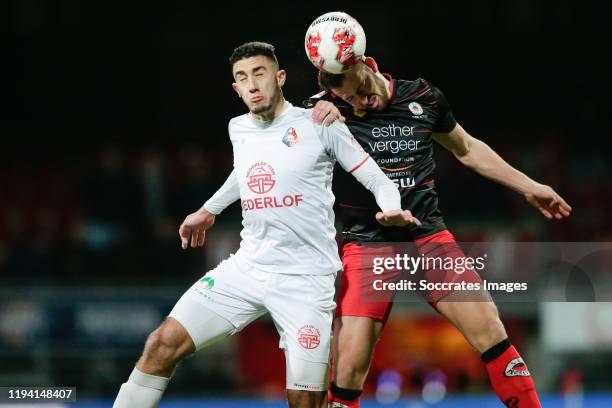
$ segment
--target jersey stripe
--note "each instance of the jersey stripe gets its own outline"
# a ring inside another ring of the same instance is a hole
[[[358,164],[358,165],[348,172],[349,174],[352,173],[361,167],[370,157],[368,154],[363,161]]]

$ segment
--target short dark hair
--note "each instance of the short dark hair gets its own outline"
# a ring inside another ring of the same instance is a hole
[[[331,73],[321,70],[318,75],[318,84],[321,89],[329,92],[334,88],[339,88],[341,87],[345,77],[344,73],[336,74]]]
[[[248,58],[261,55],[266,57],[272,61],[278,66],[278,60],[275,54],[275,47],[268,43],[255,41],[245,43],[235,48],[229,60],[231,67],[238,61]]]

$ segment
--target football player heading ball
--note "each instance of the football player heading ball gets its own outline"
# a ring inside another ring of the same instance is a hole
[[[403,80],[381,73],[375,59],[358,54],[365,51],[365,34],[351,29],[356,24],[343,13],[328,13],[315,20],[308,30],[305,43],[308,57],[319,70],[319,84],[323,91],[305,102],[306,107],[314,107],[313,118],[320,121],[338,118],[346,122],[352,134],[398,187],[402,197],[402,208],[410,210],[423,224],[403,227],[385,227],[372,222],[373,202],[353,182],[339,173],[334,178],[334,189],[343,226],[343,266],[333,336],[333,379],[330,391],[330,404],[335,407],[357,407],[374,348],[392,306],[392,302],[364,302],[360,297],[360,284],[363,257],[369,255],[367,243],[412,241],[418,244],[437,242],[445,243],[446,256],[464,256],[448,229],[438,207],[438,195],[435,190],[435,164],[433,158],[434,140],[449,151],[463,164],[477,173],[519,193],[546,218],[559,220],[570,215],[571,207],[551,187],[536,182],[507,163],[484,142],[472,136],[458,124],[443,93],[426,79]],[[431,293],[424,295],[431,305],[457,327],[470,343],[481,355],[493,387],[500,400],[508,406],[541,407],[534,384],[523,360],[509,340],[495,305],[484,290],[471,301],[459,301],[461,295],[451,291]],[[351,55],[351,44],[360,44],[359,35],[363,35],[364,50]],[[472,270],[463,274],[463,280],[479,281],[480,277]],[[506,375],[509,366],[514,367],[516,375]],[[337,40],[335,51],[328,39]],[[325,30],[317,30],[317,25],[327,24]]]

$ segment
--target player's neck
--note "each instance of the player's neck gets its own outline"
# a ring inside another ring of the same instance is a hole
[[[260,114],[256,114],[252,113],[253,118],[259,121],[264,121],[266,122],[274,120],[275,118],[279,116],[289,107],[289,103],[281,95],[278,101],[274,108],[269,111],[265,113]]]

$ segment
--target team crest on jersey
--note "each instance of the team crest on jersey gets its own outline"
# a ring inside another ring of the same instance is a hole
[[[298,334],[298,341],[301,346],[306,349],[313,349],[317,347],[320,343],[320,334],[319,330],[315,327],[311,325],[305,325],[299,329]]]
[[[275,184],[275,172],[271,165],[264,162],[259,162],[252,165],[247,172],[247,184],[251,191],[257,194],[264,194],[272,190]]]
[[[509,362],[505,370],[505,374],[507,377],[518,376],[531,376],[526,365],[523,360],[519,357],[514,359]]]
[[[291,147],[298,143],[298,137],[297,133],[293,127],[289,127],[291,128],[288,128],[283,137],[282,141],[287,147]]]
[[[417,102],[411,102],[408,106],[409,110],[415,115],[422,115],[424,111],[421,105]]]

